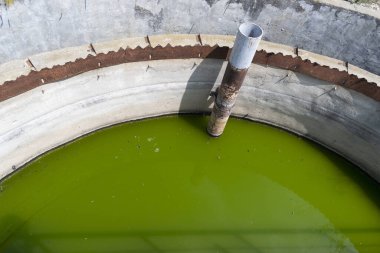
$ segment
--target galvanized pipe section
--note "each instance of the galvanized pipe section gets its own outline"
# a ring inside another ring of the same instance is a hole
[[[229,60],[228,65],[223,78],[221,86],[217,89],[215,101],[210,120],[207,129],[208,132],[211,136],[216,137],[220,136],[223,132],[236,100],[238,93],[243,82],[249,67],[251,64],[257,48],[263,34],[263,30],[257,25],[253,23],[245,23],[240,25]]]

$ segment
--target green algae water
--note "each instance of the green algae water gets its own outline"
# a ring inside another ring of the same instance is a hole
[[[242,120],[231,119],[223,136],[216,139],[209,137],[205,132],[207,118],[199,116],[174,116],[129,123],[102,130],[55,150],[40,158],[0,183],[0,252],[158,252],[215,253],[234,252],[238,253],[259,252],[380,252],[380,187],[355,167],[338,156],[311,142],[275,128]]]

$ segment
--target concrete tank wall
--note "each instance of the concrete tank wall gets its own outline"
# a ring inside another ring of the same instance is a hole
[[[31,55],[52,50],[126,37],[144,36],[148,34],[179,33],[225,34],[234,35],[239,24],[246,21],[253,21],[261,25],[265,32],[264,39],[274,42],[294,46],[320,54],[343,60],[374,73],[380,74],[380,52],[379,48],[380,34],[380,20],[374,17],[335,6],[318,3],[310,0],[297,1],[289,0],[141,0],[128,1],[110,0],[48,0],[24,0],[6,1],[13,4],[6,5],[4,0],[0,1],[0,64],[16,59],[25,59]]]
[[[30,160],[51,149],[85,134],[103,127],[121,122],[148,117],[183,112],[208,112],[213,101],[208,98],[210,91],[220,84],[226,65],[225,61],[217,59],[198,59],[148,61],[122,64],[90,71],[65,80],[44,85],[4,101],[0,103],[0,113],[1,117],[0,134],[0,179],[16,170]],[[380,103],[354,91],[287,70],[253,64],[250,68],[233,112],[237,116],[264,122],[285,128],[323,144],[354,162],[379,181],[380,147]]]

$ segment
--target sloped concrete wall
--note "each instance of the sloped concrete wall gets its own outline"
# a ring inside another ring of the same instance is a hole
[[[265,32],[264,39],[270,41],[297,47],[317,53],[346,61],[376,74],[380,74],[380,52],[379,48],[380,34],[380,21],[374,17],[341,8],[323,4],[308,0],[299,1],[291,0],[138,0],[129,1],[109,0],[20,0],[8,1],[0,0],[0,64],[16,59],[24,59],[31,55],[52,50],[126,37],[144,36],[152,34],[183,33],[225,34],[235,35],[238,25],[243,22],[252,21],[261,25]],[[5,2],[12,3],[5,6]]]
[[[102,127],[130,120],[181,112],[209,112],[213,101],[208,98],[210,91],[220,84],[226,65],[226,61],[213,59],[187,59],[185,60],[161,60],[122,64],[90,71],[62,81],[44,85],[4,101],[0,103],[1,122],[0,127],[0,179],[16,170],[35,157],[59,145]],[[380,182],[380,113],[380,103],[352,90],[348,90],[301,74],[285,70],[252,64],[233,111],[234,115],[268,123],[288,129],[325,145],[351,160]]]

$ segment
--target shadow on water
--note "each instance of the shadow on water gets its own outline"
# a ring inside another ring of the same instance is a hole
[[[320,93],[313,98],[310,109],[314,113],[318,113],[331,120],[332,121],[339,122],[340,114],[346,113],[339,110],[326,110],[325,108],[321,108],[321,104],[325,96],[331,96],[334,102],[334,107],[340,107],[344,108],[348,104],[352,103],[353,107],[356,105],[355,96],[351,95],[349,90],[345,90],[340,88],[327,82],[322,82],[310,76],[309,76],[295,72],[291,73],[298,80],[300,85],[307,86],[306,89],[310,87],[317,87],[320,89]],[[354,183],[355,183],[380,211],[380,182],[377,182],[360,168],[338,154],[334,150],[330,150],[324,146],[321,145],[309,139],[304,138],[313,148],[318,150],[335,165],[335,167]],[[315,123],[316,123],[322,127],[318,130],[323,132],[327,125],[321,120],[320,122],[309,123],[312,122],[304,119],[306,118],[302,115],[300,116],[294,116],[295,120],[303,125],[307,133],[315,131]],[[368,110],[355,110],[355,119],[359,122],[368,120]],[[353,128],[357,135],[363,136],[368,140],[373,137],[364,131],[354,125],[351,126]],[[333,94],[338,92],[343,92],[347,93],[345,96]],[[377,106],[375,103],[371,104],[372,110],[375,111]],[[281,82],[287,83],[287,80],[281,80]],[[353,141],[352,146],[356,145]]]
[[[355,165],[351,162],[334,151],[326,147],[307,138],[302,139],[319,152],[331,162],[337,170],[341,171],[344,176],[345,176],[351,181],[360,188],[363,193],[377,208],[380,212],[380,183],[366,173],[359,167]],[[305,194],[302,189],[298,189],[295,185],[291,186],[286,184],[286,179],[283,179],[282,182],[299,195],[304,199],[308,201],[324,213],[327,214],[325,208],[332,207],[329,205],[323,205],[318,201],[314,201],[314,198]],[[374,230],[375,233],[379,233],[380,228],[368,229],[370,230]],[[335,184],[338,188],[340,183],[339,180]],[[325,199],[328,199],[327,195]]]
[[[43,245],[37,245],[39,244],[30,234],[26,227],[27,222],[14,215],[10,215],[3,217],[0,221],[0,252],[9,253],[15,253],[34,252],[35,248],[44,249]],[[45,250],[44,250],[39,252],[50,252]]]
[[[336,169],[342,172],[348,179],[362,191],[364,196],[375,206],[378,212],[380,212],[380,183],[366,173],[359,167],[355,165],[348,160],[336,153],[309,140],[308,141],[316,148],[320,150],[320,152],[334,164]],[[375,249],[379,250],[380,228],[375,224],[371,226],[363,226],[361,229],[357,228],[339,228],[340,232],[349,238],[353,235],[365,235],[367,242],[364,244],[369,244]],[[361,220],[360,213],[356,213],[355,208],[352,210],[341,210],[343,217],[347,213],[351,213],[351,217],[355,217],[356,220]],[[360,252],[370,249],[368,245],[364,246],[360,244],[355,245]],[[326,206],[315,203],[312,203],[323,212],[327,214]],[[339,201],[332,204],[326,205],[330,208],[340,209]],[[339,188],[340,179],[333,183]],[[355,201],[351,204],[355,206]],[[330,218],[329,215],[326,216]]]
[[[190,125],[202,132],[206,133],[207,121],[204,117],[202,120],[195,120],[190,117],[186,117],[185,113],[186,114],[202,114],[206,115],[209,114],[209,106],[213,103],[213,99],[210,94],[214,85],[217,81],[221,71],[223,66],[223,60],[217,59],[208,59],[206,58],[198,64],[195,61],[192,68],[195,69],[191,75],[186,85],[185,91],[182,98],[179,109],[180,115],[179,114],[180,119],[186,121]]]
[[[348,178],[354,182],[377,207],[380,212],[380,183],[377,182],[360,168],[344,158],[334,152],[322,147],[322,148],[318,147],[321,151],[329,160],[335,164],[337,168],[341,170]],[[313,143],[314,145],[318,144]]]

